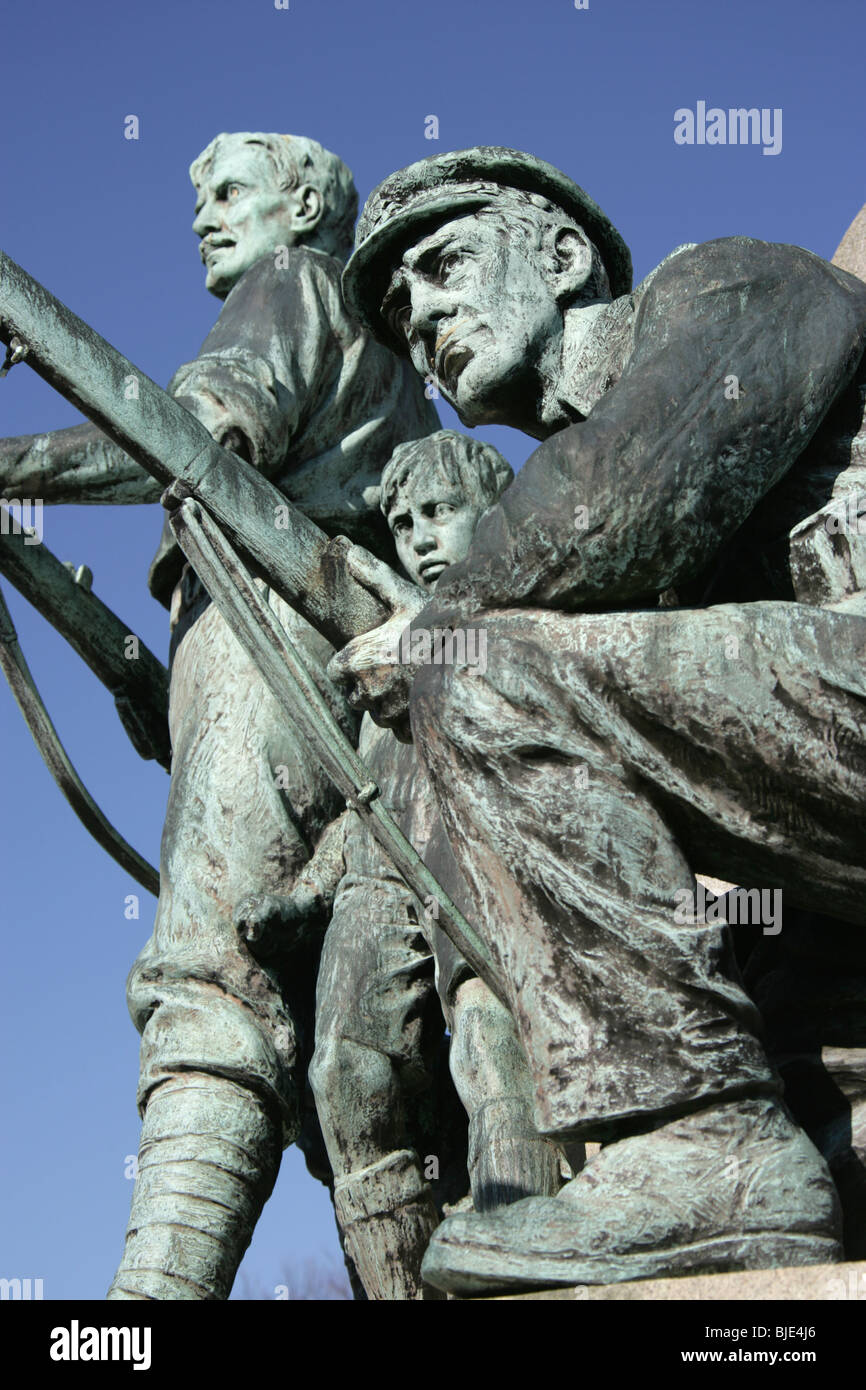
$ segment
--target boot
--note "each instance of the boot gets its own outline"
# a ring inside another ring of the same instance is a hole
[[[145,1113],[139,1152],[139,1164],[123,1259],[107,1296],[109,1300],[227,1300],[238,1267],[250,1241],[257,1220],[276,1180],[282,1149],[280,1123],[257,1094],[220,1076],[187,1072],[161,1084],[150,1094]]]
[[[420,1271],[422,1258],[430,1238],[438,1223],[438,1217],[431,1192],[421,1176],[416,1154],[403,1149],[368,1167],[337,1179],[334,1192],[335,1209],[344,1237],[346,1250],[355,1265],[369,1300],[437,1300],[444,1296],[423,1283]]]
[[[529,1198],[487,1215],[452,1215],[436,1231],[422,1266],[423,1279],[452,1294],[473,1295],[529,1288],[608,1283],[667,1276],[832,1262],[842,1259],[839,1202],[824,1160],[778,1100],[757,1099],[724,1104],[669,1122],[661,1128],[609,1144],[554,1198]]]

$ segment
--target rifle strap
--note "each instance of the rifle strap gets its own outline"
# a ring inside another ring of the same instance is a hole
[[[85,827],[103,849],[144,888],[155,896],[159,896],[159,875],[157,870],[133,849],[108,820],[91,797],[72,764],[46,709],[20,647],[9,609],[0,590],[0,665],[41,755],[59,788]]]

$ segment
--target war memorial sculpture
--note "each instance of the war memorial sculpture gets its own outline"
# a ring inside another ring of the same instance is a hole
[[[433,156],[387,177],[365,203],[345,270],[357,204],[349,169],[311,139],[246,133],[219,136],[191,166],[208,288],[226,303],[197,360],[179,368],[166,394],[5,256],[0,257],[0,330],[9,371],[25,360],[89,417],[74,430],[0,441],[2,493],[53,502],[163,502],[169,518],[149,582],[172,613],[170,676],[155,659],[125,684],[112,653],[122,624],[25,536],[3,535],[0,569],[58,623],[109,687],[138,751],[172,765],[154,934],[130,974],[129,1007],[142,1035],[139,1174],[113,1299],[225,1299],[287,1145],[295,1141],[330,1190],[358,1297],[419,1300],[842,1262],[866,1255],[866,816],[866,567],[859,521],[866,489],[866,282],[804,249],[737,236],[678,248],[635,288],[627,244],[582,187],[536,156],[493,146]],[[139,878],[149,870],[102,820],[58,746],[4,617],[4,668],[58,781],[94,834]],[[438,427],[430,382],[468,428],[507,423],[540,442],[516,478],[492,448]],[[706,893],[705,874],[731,889]]]

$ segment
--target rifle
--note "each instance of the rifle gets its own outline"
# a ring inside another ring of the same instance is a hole
[[[391,615],[383,603],[354,579],[343,560],[350,543],[343,537],[329,539],[248,462],[218,445],[201,423],[6,255],[0,251],[0,340],[9,348],[4,370],[23,360],[166,488],[163,500],[175,513],[174,531],[187,557],[284,709],[296,720],[306,704],[305,728],[331,780],[365,822],[420,900],[433,902],[438,923],[488,986],[502,997],[490,953],[380,803],[375,781],[320,699],[302,661],[251,581],[255,573],[337,647],[383,623]],[[126,390],[132,378],[137,390]]]
[[[30,545],[19,524],[12,522],[7,508],[0,501],[0,572],[32,603],[63,636],[113,696],[120,718],[136,750],[143,759],[154,759],[168,771],[171,755],[167,716],[168,694],[168,671],[155,655],[137,638],[135,659],[127,659],[125,648],[131,631],[90,589],[91,576],[81,567],[77,577],[43,544]]]

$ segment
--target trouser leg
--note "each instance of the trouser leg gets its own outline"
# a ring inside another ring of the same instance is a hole
[[[432,955],[416,920],[412,898],[373,846],[368,850],[382,877],[345,878],[337,895],[322,954],[317,991],[316,1045],[310,1076],[325,1141],[335,1177],[334,1203],[348,1252],[371,1300],[424,1299],[440,1297],[420,1279],[421,1259],[440,1217],[407,1112],[412,1096],[430,1083],[433,1047],[444,1027],[434,986]]]
[[[172,777],[161,854],[161,892],[153,934],[135,964],[128,985],[129,1008],[142,1036],[138,1101],[145,1125],[125,1255],[110,1296],[225,1298],[276,1174],[281,1148],[298,1136],[303,1079],[303,1038],[278,976],[254,960],[234,929],[232,912],[249,893],[286,893],[322,827],[338,809],[336,797],[299,735],[287,723],[255,670],[215,609],[208,605],[175,640],[171,685]],[[313,634],[306,655],[323,667],[328,648],[319,655]]]
[[[336,1125],[328,1126],[329,1152],[340,1171],[335,1175],[334,1204],[346,1251],[359,1275],[368,1298],[375,1300],[430,1300],[440,1296],[421,1279],[420,1264],[439,1219],[431,1185],[425,1176],[422,1160],[415,1147],[396,1147],[402,1137],[407,1144],[410,1136],[399,1134],[400,1099],[395,1084],[394,1065],[388,1058],[342,1040],[336,1065],[356,1066],[354,1082],[349,1092],[350,1100],[357,1100],[356,1085],[361,1084],[384,1122],[379,1129],[379,1140],[368,1145],[342,1143],[353,1120],[352,1110],[344,1108]],[[341,1096],[332,1081],[325,1086],[332,1100]],[[346,1156],[344,1168],[336,1155],[341,1147]]]
[[[457,990],[452,1017],[451,1071],[456,1088],[470,1118],[468,1163],[474,1210],[483,1213],[532,1195],[554,1195],[561,1186],[561,1150],[538,1134],[533,1121],[533,1100],[530,1076],[511,1016],[481,980],[465,980]]]
[[[758,1037],[759,1020],[740,983],[727,927],[679,919],[674,906],[695,887],[693,868],[784,891],[802,904],[833,891],[839,915],[863,924],[866,863],[863,849],[866,729],[862,668],[866,623],[792,605],[756,605],[705,611],[579,616],[520,614],[476,619],[487,635],[487,669],[427,668],[416,678],[412,726],[442,813],[531,1065],[539,1126],[546,1134],[604,1140],[602,1151],[554,1200],[533,1198],[484,1216],[451,1217],[433,1236],[423,1273],[439,1287],[465,1292],[531,1283],[603,1282],[666,1273],[838,1259],[838,1204],[825,1163],[776,1099],[778,1084]]]
[[[470,1120],[468,1164],[474,1211],[487,1211],[530,1195],[556,1194],[561,1184],[563,1150],[540,1136],[534,1125],[532,1079],[511,1013],[474,974],[435,918],[430,918],[429,930],[436,961],[437,987],[451,1035],[449,1062],[454,1085]],[[425,851],[425,863],[462,913],[471,919],[473,909],[439,816],[435,816]]]
[[[861,922],[866,909],[865,801],[866,727],[862,666],[866,621],[794,605],[759,604],[693,612],[662,612],[568,617],[547,612],[475,619],[487,632],[487,670],[460,666],[422,669],[413,691],[413,729],[480,924],[496,924],[489,940],[534,1075],[538,1124],[545,1133],[607,1139],[721,1099],[772,1093],[776,1084],[757,1037],[758,1018],[739,982],[726,929],[675,922],[677,893],[694,889],[693,867],[783,888],[797,901],[833,893],[839,914]]]
[[[675,892],[694,886],[689,863],[660,810],[630,776],[621,754],[582,717],[572,685],[581,678],[580,694],[592,684],[570,665],[553,672],[543,636],[505,633],[500,619],[487,625],[487,674],[455,667],[422,670],[413,693],[413,727],[456,856],[473,899],[475,920],[488,938],[532,1073],[539,1131],[562,1138],[607,1139],[667,1112],[706,1102],[711,1096],[773,1086],[768,1067],[754,1036],[755,1012],[729,970],[724,933],[673,925]]]

